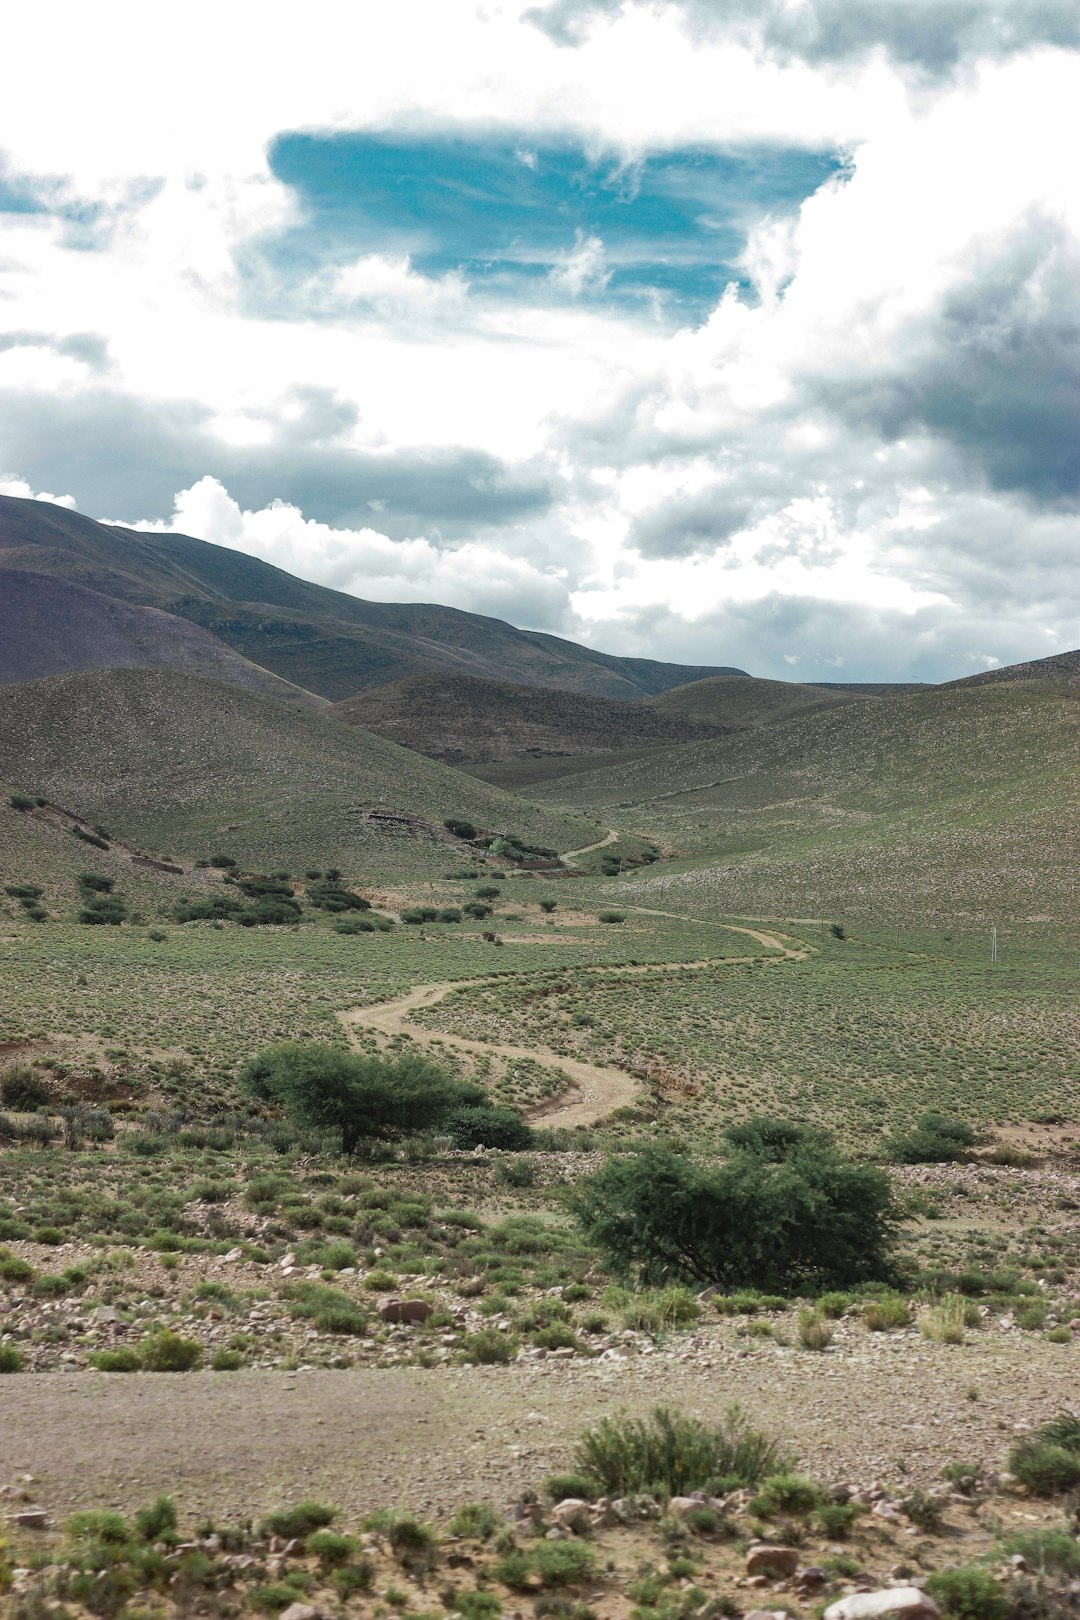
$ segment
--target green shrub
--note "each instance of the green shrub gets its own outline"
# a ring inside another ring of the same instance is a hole
[[[526,1156],[516,1156],[511,1158],[500,1159],[496,1165],[495,1174],[496,1181],[503,1185],[519,1189],[535,1185],[539,1172],[536,1160]]]
[[[339,1567],[348,1563],[356,1549],[357,1543],[354,1537],[336,1532],[328,1528],[321,1528],[310,1533],[306,1540],[305,1547],[308,1554],[318,1557],[323,1567]]]
[[[211,1369],[216,1372],[229,1372],[239,1370],[244,1364],[243,1356],[238,1350],[221,1347],[215,1350],[211,1359]]]
[[[886,1155],[895,1163],[938,1163],[951,1162],[964,1159],[975,1141],[975,1132],[966,1124],[935,1113],[923,1115],[918,1121],[914,1131],[907,1136],[890,1138],[885,1144]]]
[[[618,1496],[648,1492],[659,1486],[673,1496],[708,1488],[711,1481],[722,1479],[755,1486],[766,1474],[782,1472],[787,1460],[778,1442],[752,1427],[741,1409],[733,1405],[719,1425],[711,1426],[699,1420],[658,1407],[648,1420],[625,1417],[606,1418],[582,1435],[574,1454],[580,1472],[597,1480],[604,1494]]]
[[[12,1253],[4,1247],[0,1246],[0,1281],[8,1283],[22,1283],[29,1282],[35,1275],[33,1266],[28,1262]]]
[[[801,1514],[808,1514],[822,1505],[821,1492],[815,1483],[807,1477],[789,1471],[768,1476],[760,1482],[759,1496],[767,1500],[773,1511]]]
[[[120,896],[109,894],[100,896],[88,895],[84,896],[82,906],[78,913],[78,920],[81,924],[118,926],[128,918],[128,909],[126,903]]]
[[[453,1598],[453,1610],[465,1620],[496,1620],[503,1610],[500,1599],[493,1592],[475,1589],[460,1591]]]
[[[1020,1483],[1036,1495],[1053,1495],[1080,1485],[1080,1453],[1032,1436],[1023,1439],[1013,1446],[1009,1455],[1009,1467]]]
[[[31,1112],[49,1104],[50,1092],[32,1065],[26,1062],[18,1062],[10,1065],[0,1076],[0,1104],[20,1112]]]
[[[268,1049],[247,1064],[241,1074],[241,1087],[255,1098],[281,1106],[301,1127],[339,1132],[342,1152],[353,1153],[361,1144],[432,1130],[456,1109],[484,1099],[478,1088],[454,1079],[424,1057],[413,1053],[397,1057],[350,1052],[335,1046],[313,1042],[286,1042]]]
[[[465,1337],[462,1345],[463,1353],[468,1361],[482,1365],[506,1364],[514,1360],[518,1352],[519,1341],[511,1334],[492,1328],[481,1330]]]
[[[198,1341],[184,1338],[172,1330],[166,1328],[151,1335],[144,1341],[141,1350],[141,1359],[144,1370],[152,1372],[180,1372],[190,1370],[198,1366],[202,1358],[202,1348]]]
[[[936,1497],[920,1487],[910,1492],[900,1503],[902,1510],[911,1522],[925,1534],[938,1534],[944,1526],[944,1507],[942,1502]]]
[[[908,1326],[910,1319],[907,1301],[901,1295],[884,1295],[867,1302],[863,1309],[862,1315],[864,1324],[869,1331],[878,1332],[890,1331]]]
[[[338,1515],[338,1510],[315,1500],[304,1500],[292,1508],[275,1510],[264,1519],[261,1528],[262,1535],[274,1535],[285,1540],[308,1537],[311,1533],[330,1525]]]
[[[103,894],[109,894],[114,890],[115,880],[107,876],[90,872],[84,872],[79,875],[78,880],[79,885],[82,889]]]
[[[335,933],[347,936],[353,936],[380,931],[378,923],[366,915],[360,916],[349,916],[336,919],[332,926]]]
[[[122,1345],[112,1349],[106,1349],[91,1353],[88,1358],[89,1363],[99,1371],[122,1373],[138,1371],[141,1366],[141,1360],[137,1351],[131,1346]]]
[[[550,1588],[577,1584],[593,1576],[595,1568],[595,1558],[591,1549],[579,1541],[551,1542],[544,1541],[537,1544],[532,1553],[532,1565],[544,1588]]]
[[[176,1539],[177,1525],[177,1512],[175,1503],[172,1498],[162,1495],[145,1508],[138,1510],[134,1516],[134,1527],[144,1542],[169,1542]]]
[[[948,1620],[1006,1620],[1010,1608],[1008,1595],[988,1570],[977,1566],[962,1566],[957,1568],[934,1571],[926,1577],[925,1589]]]
[[[444,820],[443,825],[455,836],[463,840],[472,841],[477,835],[477,829],[470,821],[459,818],[449,817]]]
[[[815,1521],[822,1534],[829,1539],[841,1541],[846,1540],[850,1533],[858,1513],[857,1508],[850,1504],[827,1503],[818,1507],[815,1514]]]
[[[465,1505],[459,1509],[450,1522],[450,1533],[461,1538],[485,1541],[490,1539],[502,1522],[500,1515],[488,1503],[474,1503]]]
[[[625,915],[620,912],[612,910],[606,910],[598,913],[598,919],[601,923],[608,924],[622,924],[625,920]]]
[[[735,1147],[722,1165],[698,1163],[664,1146],[649,1146],[636,1154],[610,1158],[601,1170],[579,1183],[569,1202],[584,1233],[616,1276],[637,1275],[645,1282],[670,1280],[795,1292],[882,1278],[888,1271],[888,1256],[895,1232],[896,1214],[888,1179],[880,1169],[846,1160],[825,1137],[796,1141],[781,1159],[750,1147]]]
[[[475,893],[478,900],[484,901],[496,898],[502,893],[498,886],[490,884],[481,884],[476,887]]]
[[[554,1504],[569,1499],[592,1501],[601,1494],[597,1480],[585,1474],[558,1474],[549,1477],[545,1483],[544,1490]]]
[[[8,797],[8,806],[14,810],[21,812],[26,812],[34,809],[34,800],[24,795],[17,793],[11,793]]]
[[[1080,1543],[1065,1529],[1037,1528],[1008,1534],[1002,1541],[1002,1552],[1006,1557],[1019,1556],[1025,1559],[1033,1571],[1041,1575],[1050,1573],[1074,1576],[1080,1575]]]
[[[533,1145],[534,1134],[531,1128],[514,1108],[490,1104],[482,1106],[458,1108],[446,1116],[441,1123],[442,1132],[449,1136],[455,1147],[466,1150],[481,1146],[512,1152],[525,1151]]]
[[[468,916],[476,920],[481,920],[488,917],[492,914],[492,907],[488,904],[473,901],[465,904],[462,908],[463,915]]]
[[[824,1316],[817,1311],[803,1308],[798,1313],[798,1338],[803,1347],[812,1351],[821,1352],[827,1349],[831,1343],[834,1335],[834,1330]]]
[[[25,1364],[23,1355],[13,1343],[0,1343],[0,1374],[7,1374],[16,1373],[22,1370]]]
[[[40,898],[43,892],[40,886],[26,883],[18,883],[5,886],[4,891],[9,897],[15,898],[25,903],[34,901]]]

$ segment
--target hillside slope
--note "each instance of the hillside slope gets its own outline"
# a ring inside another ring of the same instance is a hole
[[[170,668],[212,679],[260,694],[321,709],[326,701],[250,663],[199,626],[156,608],[134,606],[58,577],[0,567],[0,684],[92,669],[129,667]]]
[[[334,716],[447,763],[500,761],[517,757],[571,756],[642,747],[672,745],[716,735],[716,728],[656,712],[651,707],[555,690],[463,676],[422,675],[364,692],[333,706]]]
[[[871,701],[852,692],[743,676],[715,676],[670,689],[647,700],[649,706],[665,716],[681,716],[691,720],[731,729],[773,724],[801,715],[806,715],[860,701]]]
[[[126,669],[57,677],[0,688],[0,780],[29,795],[40,795],[100,822],[120,838],[163,856],[206,857],[220,849],[253,866],[339,866],[353,874],[427,874],[460,859],[459,847],[440,825],[444,816],[462,816],[493,830],[510,830],[528,842],[564,849],[584,845],[596,837],[593,823],[551,808],[540,808],[342,722],[198,678],[169,672]]]
[[[535,786],[533,797],[565,807],[588,806],[616,826],[631,827],[716,864],[710,873],[650,880],[640,891],[733,911],[804,915],[1070,918],[1080,899],[1080,718],[1077,690],[1046,681],[953,686],[834,709]]]
[[[951,687],[986,685],[1021,681],[1048,680],[1080,685],[1080,649],[1060,654],[986,671],[944,684]]]
[[[735,671],[615,657],[540,632],[524,631],[492,618],[435,605],[373,603],[302,580],[246,554],[187,536],[147,534],[104,525],[50,503],[0,496],[0,566],[51,574],[134,604],[159,607],[202,626],[247,659],[307,689],[335,700],[418,673],[446,671],[631,700],[704,676]]]

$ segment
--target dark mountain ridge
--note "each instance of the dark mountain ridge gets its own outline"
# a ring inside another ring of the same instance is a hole
[[[499,620],[433,604],[374,603],[302,580],[247,554],[184,535],[155,535],[104,525],[55,504],[14,497],[0,497],[0,566],[58,577],[133,605],[158,608],[198,625],[244,658],[305,689],[334,700],[416,674],[444,671],[631,701],[707,675],[742,672],[724,668],[687,666],[605,654],[544,633],[520,630]]]

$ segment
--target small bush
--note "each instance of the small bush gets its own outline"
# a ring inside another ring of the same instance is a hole
[[[357,1545],[355,1538],[334,1531],[328,1528],[322,1528],[314,1531],[307,1537],[305,1545],[307,1553],[319,1558],[321,1564],[325,1567],[339,1567],[348,1563],[356,1549]]]
[[[1065,1529],[1039,1528],[1024,1532],[1015,1532],[1005,1537],[1002,1543],[1002,1551],[1005,1556],[1022,1556],[1035,1572],[1041,1575],[1050,1573],[1080,1576],[1080,1543]]]
[[[595,1559],[591,1549],[578,1541],[552,1542],[543,1541],[535,1547],[532,1554],[532,1563],[543,1587],[548,1588],[577,1584],[592,1576],[595,1568]]]
[[[935,1571],[926,1577],[925,1589],[949,1620],[1006,1620],[1010,1606],[1007,1594],[988,1570],[975,1566],[962,1566],[958,1568]]]
[[[519,1189],[534,1186],[538,1178],[538,1168],[536,1160],[527,1156],[516,1156],[512,1158],[500,1159],[496,1166],[495,1177],[500,1184]]]
[[[518,1340],[510,1334],[493,1328],[481,1330],[465,1337],[462,1348],[467,1361],[481,1365],[507,1364],[515,1359],[519,1346]]]
[[[846,1540],[857,1516],[857,1508],[850,1504],[827,1503],[818,1507],[815,1514],[815,1522],[824,1536],[831,1540]]]
[[[864,1307],[862,1315],[864,1324],[869,1331],[882,1332],[903,1328],[909,1325],[909,1314],[907,1301],[898,1295],[884,1295],[879,1298],[869,1301]]]
[[[20,1061],[9,1066],[0,1077],[0,1104],[20,1112],[32,1112],[49,1103],[50,1097],[49,1091],[31,1064]]]
[[[822,1505],[821,1492],[815,1483],[807,1477],[795,1473],[785,1472],[766,1477],[761,1483],[759,1490],[760,1497],[766,1499],[773,1511],[800,1514],[810,1513]]]
[[[14,810],[21,812],[26,812],[34,809],[34,800],[24,795],[17,793],[11,793],[8,797],[8,806]]]
[[[141,1364],[140,1356],[132,1346],[120,1346],[114,1349],[108,1349],[95,1352],[88,1357],[90,1364],[98,1370],[104,1372],[125,1373],[139,1371]]]
[[[619,1496],[641,1493],[661,1487],[673,1496],[705,1488],[715,1479],[733,1480],[742,1485],[755,1485],[767,1474],[781,1472],[787,1460],[778,1442],[752,1427],[741,1409],[733,1405],[715,1428],[699,1420],[658,1407],[648,1419],[606,1418],[582,1435],[575,1452],[575,1461],[582,1473],[596,1478],[605,1494]]]
[[[539,903],[541,910],[548,914],[553,913],[557,907],[557,902],[553,899],[542,899]]]
[[[190,1370],[198,1366],[202,1358],[202,1348],[198,1341],[184,1338],[170,1329],[164,1329],[148,1337],[142,1346],[141,1357],[143,1368],[151,1372],[180,1372]]]
[[[12,1374],[21,1371],[25,1364],[23,1355],[13,1343],[2,1343],[0,1347],[0,1374]]]
[[[573,1499],[592,1501],[601,1494],[597,1479],[585,1474],[558,1474],[549,1477],[545,1483],[544,1490],[555,1505],[564,1500]]]
[[[901,1500],[900,1506],[907,1517],[923,1534],[938,1534],[944,1526],[944,1510],[942,1502],[936,1497],[921,1488],[917,1488]]]
[[[465,1505],[459,1509],[450,1522],[450,1533],[461,1538],[487,1541],[495,1533],[502,1521],[496,1510],[486,1503],[474,1503]]]
[[[1036,1495],[1053,1495],[1080,1485],[1080,1453],[1032,1436],[1019,1441],[1011,1450],[1009,1456],[1009,1468],[1021,1484]]]
[[[274,1535],[286,1540],[297,1538],[306,1538],[313,1532],[328,1526],[338,1515],[338,1510],[315,1500],[304,1500],[292,1508],[276,1510],[267,1516],[260,1527],[263,1535]]]
[[[80,887],[86,890],[103,894],[108,894],[113,891],[115,879],[106,876],[90,872],[84,872],[79,875],[78,880]]]
[[[886,1155],[895,1163],[946,1163],[964,1159],[975,1141],[975,1132],[966,1124],[935,1113],[923,1115],[917,1122],[915,1130],[906,1137],[895,1137],[885,1143]]]
[[[622,924],[625,920],[625,915],[620,912],[612,910],[608,910],[598,913],[598,919],[601,923],[608,924]]]
[[[919,1328],[924,1337],[943,1344],[961,1344],[964,1340],[965,1327],[969,1324],[969,1312],[974,1311],[975,1321],[980,1321],[978,1309],[962,1296],[954,1295],[946,1298],[927,1312],[919,1321]]]
[[[171,1497],[161,1495],[152,1503],[134,1514],[134,1527],[144,1542],[168,1542],[176,1539],[177,1525],[177,1512],[175,1503]]]
[[[31,1281],[35,1274],[33,1266],[22,1258],[11,1253],[7,1248],[0,1246],[0,1281],[8,1283],[23,1283]]]
[[[799,1311],[798,1322],[798,1338],[803,1347],[811,1351],[820,1352],[826,1350],[832,1342],[834,1330],[824,1316],[813,1310],[804,1309]]]
[[[534,1138],[532,1129],[514,1108],[492,1104],[483,1106],[458,1108],[446,1116],[442,1123],[442,1130],[457,1148],[466,1150],[481,1146],[512,1152],[525,1151],[533,1145]]]
[[[216,1372],[229,1372],[238,1370],[244,1365],[242,1353],[237,1350],[222,1347],[215,1350],[211,1359],[211,1369]]]

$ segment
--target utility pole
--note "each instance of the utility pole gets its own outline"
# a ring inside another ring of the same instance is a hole
[[[991,936],[991,963],[997,963],[998,959],[998,942],[996,925],[993,925]]]

